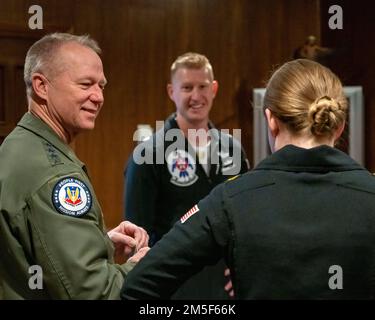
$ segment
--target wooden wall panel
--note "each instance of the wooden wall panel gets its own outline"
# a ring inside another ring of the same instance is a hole
[[[5,67],[2,65],[0,65],[0,123],[4,122],[5,120],[5,98],[4,94],[5,76]]]
[[[119,1],[107,2],[97,1],[96,6],[92,6],[92,1],[80,1],[76,8],[75,25],[78,34],[89,31],[99,42],[103,50],[103,61],[108,84],[105,90],[105,104],[96,125],[96,130],[80,137],[77,141],[76,146],[80,158],[87,163],[100,201],[106,216],[106,221],[109,226],[115,225],[123,216],[123,173],[126,161],[134,148],[133,135],[138,123],[147,123],[155,127],[155,121],[164,119],[168,115],[166,91],[165,87],[168,64],[166,60],[165,12],[164,8],[154,1]],[[88,20],[81,20],[80,17],[83,12],[96,16],[97,19],[92,19],[92,26],[88,25]],[[100,28],[96,28],[98,18],[100,22]]]
[[[0,136],[4,137],[9,134],[21,117],[27,110],[25,87],[23,80],[23,66],[26,52],[30,45],[35,41],[35,37],[28,37],[27,34],[17,29],[9,29],[6,31],[0,30],[0,57],[1,80],[0,81]]]
[[[169,79],[169,68],[175,57],[187,51],[196,51],[207,55],[211,62],[220,87],[212,113],[212,118],[219,128],[242,128],[242,141],[251,160],[252,156],[252,123],[251,94],[253,88],[263,86],[272,66],[290,59],[295,48],[304,42],[307,35],[320,33],[319,2],[314,0],[301,2],[297,0],[282,1],[208,0],[176,0],[92,1],[80,1],[75,10],[74,26],[77,33],[89,32],[98,39],[103,50],[103,59],[109,83],[105,93],[105,105],[97,123],[96,130],[80,137],[76,145],[79,156],[87,163],[109,226],[115,225],[122,218],[123,182],[123,171],[125,163],[135,145],[131,139],[138,123],[146,123],[155,127],[155,121],[164,119],[175,108],[166,95],[165,86]],[[89,18],[82,19],[83,14]]]
[[[212,111],[212,118],[219,128],[242,128],[242,143],[252,160],[252,116],[251,101],[253,88],[263,86],[272,67],[290,59],[295,48],[304,42],[306,35],[320,33],[319,0],[287,0],[283,1],[263,0],[125,0],[88,0],[72,1],[68,4],[57,1],[42,1],[46,20],[50,23],[72,25],[76,34],[88,33],[97,39],[103,50],[104,69],[109,82],[105,92],[105,103],[94,131],[83,134],[77,140],[75,146],[78,155],[87,165],[108,226],[113,227],[122,219],[123,203],[123,171],[125,163],[135,145],[131,138],[138,123],[146,123],[155,127],[155,121],[164,119],[175,108],[166,93],[170,65],[177,56],[187,51],[196,51],[207,55],[213,65],[215,76],[219,83],[219,92]],[[3,0],[0,22],[24,23],[29,1]]]
[[[20,29],[28,30],[31,33],[35,33],[39,30],[32,30],[28,29],[28,22],[31,15],[28,13],[29,7],[36,4],[42,7],[43,11],[44,27],[52,26],[61,27],[68,25],[70,26],[72,21],[72,11],[74,10],[72,5],[75,1],[71,0],[62,1],[58,0],[40,0],[36,1],[30,0],[2,0],[0,6],[0,21],[2,25],[7,25],[16,26]]]
[[[26,52],[32,43],[46,33],[56,31],[63,31],[71,29],[72,21],[68,8],[72,1],[70,0],[64,3],[64,7],[59,1],[38,1],[43,11],[43,30],[33,30],[29,29],[28,22],[31,15],[28,13],[29,7],[36,3],[34,1],[20,0],[14,1],[2,1],[0,7],[0,67],[2,71],[2,82],[0,86],[0,129],[1,143],[4,137],[12,130],[23,114],[27,109],[25,91],[25,87],[23,81],[23,66]]]
[[[353,85],[362,86],[363,90],[365,107],[365,126],[364,130],[365,144],[365,165],[368,170],[375,173],[375,150],[373,141],[375,140],[375,100],[375,45],[373,40],[375,39],[375,22],[373,10],[371,9],[372,1],[357,1],[341,0],[337,1],[327,0],[321,0],[322,19],[321,23],[322,29],[322,43],[324,46],[336,49],[337,53],[327,61],[328,66],[340,77],[344,85]],[[341,5],[343,12],[343,30],[331,30],[328,26],[328,20],[331,15],[327,11],[331,5]]]

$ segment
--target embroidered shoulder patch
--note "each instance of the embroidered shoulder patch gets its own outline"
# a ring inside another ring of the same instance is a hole
[[[199,211],[199,209],[197,205],[196,205],[192,208],[186,213],[182,216],[180,220],[182,224],[183,223],[186,222],[190,217]]]
[[[53,189],[52,196],[52,201],[55,208],[59,213],[66,215],[78,217],[85,215],[91,208],[92,204],[92,198],[91,193],[89,189],[84,182],[76,178],[68,177],[60,180],[56,183]]]

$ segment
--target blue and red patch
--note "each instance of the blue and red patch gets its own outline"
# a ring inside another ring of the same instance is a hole
[[[76,178],[68,177],[60,180],[56,183],[53,189],[52,196],[52,201],[55,208],[59,213],[66,215],[78,217],[85,215],[91,208],[92,202],[92,198],[91,193],[89,189],[84,182]]]

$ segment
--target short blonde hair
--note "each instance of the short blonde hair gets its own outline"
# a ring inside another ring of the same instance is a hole
[[[199,69],[206,68],[208,71],[212,81],[213,79],[214,81],[214,76],[212,67],[207,57],[201,54],[192,52],[188,52],[178,57],[177,58],[173,63],[171,67],[171,81],[178,69],[184,68],[189,69]]]
[[[341,82],[337,76],[329,69],[316,62],[305,59],[298,59],[286,63],[274,72],[268,83],[264,100],[264,108],[270,109],[275,116],[287,125],[288,129],[292,132],[297,133],[308,131],[314,136],[330,136],[346,121],[347,113],[347,100],[344,94]]]

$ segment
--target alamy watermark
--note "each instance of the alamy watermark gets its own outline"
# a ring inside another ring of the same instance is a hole
[[[29,274],[31,274],[33,275],[29,278],[28,285],[31,290],[33,290],[37,289],[42,290],[43,288],[43,271],[41,266],[37,265],[31,265],[28,270]]]
[[[241,129],[232,129],[232,136],[229,129],[223,129],[219,130],[214,128],[208,130],[202,129],[188,129],[188,135],[186,138],[180,129],[176,128],[165,130],[163,129],[164,121],[156,121],[156,135],[143,143],[138,144],[133,152],[133,159],[136,164],[165,164],[179,157],[178,153],[184,158],[188,157],[199,156],[197,150],[201,148],[194,147],[191,143],[196,141],[196,146],[209,146],[207,149],[208,156],[199,159],[200,164],[221,164],[226,170],[222,171],[224,175],[234,175],[239,173],[241,169],[242,154],[241,139]],[[133,141],[137,141],[139,134],[136,130],[133,136]],[[176,153],[174,158],[169,155]]]
[[[38,29],[43,29],[43,10],[41,6],[37,5],[33,5],[29,7],[28,13],[33,15],[29,18],[28,24],[29,28],[33,30]]]
[[[329,268],[328,273],[333,275],[329,278],[328,285],[331,290],[335,290],[339,289],[339,290],[343,289],[343,270],[341,266],[339,265],[331,265]]]
[[[343,28],[343,10],[341,6],[337,5],[333,5],[329,7],[328,12],[329,13],[333,15],[329,18],[328,24],[329,28],[333,30],[338,29],[342,30]]]
[[[343,268],[339,265],[331,265],[328,270],[328,274],[331,274],[328,281],[328,287],[332,290],[343,290]],[[31,290],[37,290],[35,289],[42,290],[43,288],[43,271],[41,266],[37,265],[31,265],[28,270],[29,274],[31,274],[30,279],[29,277],[28,285]]]
[[[43,29],[43,10],[41,6],[39,5],[33,5],[29,7],[28,13],[33,15],[29,18],[28,24],[29,28],[33,30],[38,29]],[[343,29],[343,10],[341,6],[339,5],[331,5],[328,10],[328,14],[329,13],[333,15],[330,17],[328,22],[329,28],[333,30],[338,29]]]

